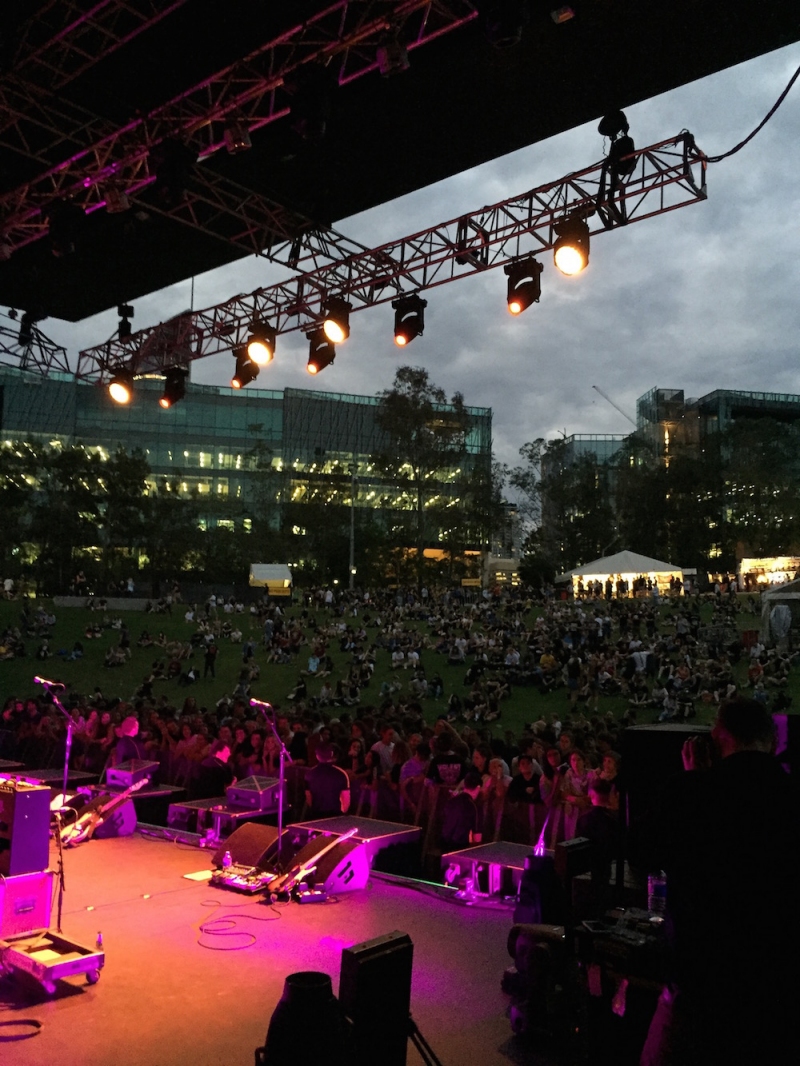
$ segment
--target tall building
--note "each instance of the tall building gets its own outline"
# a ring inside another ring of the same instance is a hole
[[[371,458],[388,443],[377,422],[379,398],[293,389],[281,391],[230,388],[191,384],[182,400],[165,411],[157,403],[163,388],[161,381],[137,380],[132,402],[125,407],[112,403],[105,389],[56,373],[46,378],[7,368],[0,372],[0,442],[27,438],[49,444],[81,444],[105,457],[120,447],[129,452],[139,448],[149,461],[152,482],[169,479],[180,493],[216,499],[204,520],[209,526],[242,523],[248,529],[256,502],[267,492],[272,496],[271,519],[276,526],[284,519],[290,505],[309,503],[346,506],[380,509],[389,514],[414,508],[417,499],[411,485],[401,485],[382,475]],[[425,485],[425,505],[435,511],[438,505],[459,506],[461,476],[476,467],[488,469],[491,458],[491,408],[467,407],[470,423],[462,468],[437,470]]]

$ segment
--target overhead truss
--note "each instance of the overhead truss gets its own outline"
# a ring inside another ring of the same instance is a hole
[[[352,243],[345,241],[340,248],[332,237],[328,251],[333,261],[286,281],[242,295],[202,311],[186,313],[160,325],[139,331],[123,341],[117,338],[80,352],[76,376],[84,380],[105,381],[123,365],[138,374],[156,373],[173,365],[232,350],[244,343],[253,324],[267,320],[281,334],[313,328],[320,321],[327,298],[344,295],[357,311],[495,268],[523,256],[546,252],[554,246],[556,224],[569,215],[583,218],[595,234],[678,209],[705,199],[705,157],[687,130],[676,137],[639,150],[626,159],[636,163],[629,176],[620,176],[607,160],[530,191],[374,249],[352,251]],[[297,260],[299,269],[305,266],[303,254]]]
[[[66,349],[49,339],[38,327],[35,323],[22,320],[22,316],[13,311],[14,318],[7,314],[0,314],[0,366],[6,366],[21,370],[26,370],[44,377],[55,371],[72,375],[72,369],[69,364]]]
[[[66,143],[83,145],[67,158],[0,197],[3,243],[9,253],[48,234],[48,208],[60,200],[69,200],[88,214],[105,207],[109,186],[132,198],[156,180],[150,152],[165,140],[179,138],[192,148],[200,164],[225,146],[225,128],[234,120],[252,133],[291,112],[291,96],[286,84],[307,64],[321,61],[335,71],[340,87],[379,68],[377,48],[395,33],[409,52],[477,18],[476,6],[468,0],[337,0],[322,11],[142,117],[136,117],[122,127],[110,129],[107,121],[55,97],[46,98],[20,76],[0,81],[0,143],[38,160],[49,158],[54,148]],[[189,188],[182,221],[228,240],[225,230],[191,220],[192,200],[202,201],[210,186],[231,198],[230,184],[198,168],[197,188]],[[276,230],[279,205],[273,205],[267,227],[258,211],[240,203],[238,210],[251,234],[266,230],[273,237],[294,238],[299,234],[289,211]],[[314,229],[307,223],[302,233]]]

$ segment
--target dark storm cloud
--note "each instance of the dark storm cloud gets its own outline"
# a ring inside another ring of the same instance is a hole
[[[353,316],[351,339],[339,349],[335,365],[313,380],[305,372],[307,345],[301,333],[281,336],[276,360],[258,379],[265,388],[297,387],[371,395],[389,386],[400,362],[423,366],[448,394],[461,390],[468,404],[493,408],[495,448],[500,458],[513,464],[524,441],[565,433],[626,433],[633,427],[591,387],[598,385],[634,418],[637,398],[654,386],[681,388],[691,397],[719,388],[800,392],[797,369],[800,305],[797,299],[800,246],[797,174],[800,84],[765,128],[741,153],[708,168],[708,201],[593,238],[590,266],[582,277],[562,278],[544,254],[541,303],[512,320],[505,307],[505,277],[499,269],[427,292],[426,334],[401,354],[392,342],[392,312],[387,304]],[[336,225],[341,231],[373,247],[515,195],[597,162],[605,149],[594,122]],[[730,149],[761,120],[800,61],[800,46],[796,45],[628,109],[631,132],[640,148],[691,129],[701,149],[712,155]],[[205,307],[285,278],[286,272],[259,259],[249,259],[196,279],[194,307]],[[189,306],[189,282],[136,302],[136,328],[167,318]],[[115,313],[70,327],[50,322],[48,332],[74,351],[107,338],[117,325]],[[225,355],[194,364],[193,379],[226,385],[232,361]]]

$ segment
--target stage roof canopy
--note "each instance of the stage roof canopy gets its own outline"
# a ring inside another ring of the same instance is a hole
[[[115,0],[80,6],[66,0],[6,0],[0,54],[0,193],[0,304],[75,321],[252,253],[255,245],[325,226],[477,165],[799,39],[796,0],[731,5],[728,0],[645,2],[638,0],[527,1],[520,43],[502,49],[488,43],[476,0],[308,0],[256,4],[249,0]],[[188,199],[175,198],[175,173],[185,162],[162,147],[180,136],[195,164],[185,176]],[[60,213],[75,252],[55,257],[42,228]],[[384,63],[399,62],[388,27],[408,46],[408,68],[383,77],[375,65],[380,46]],[[301,140],[299,119],[305,115],[305,134],[311,134],[330,81],[325,138]],[[85,218],[64,221],[62,205],[76,197],[92,204]],[[153,173],[172,166],[173,190],[154,189]],[[601,156],[601,138],[587,148],[586,166]],[[575,16],[559,22],[551,14],[557,9]]]

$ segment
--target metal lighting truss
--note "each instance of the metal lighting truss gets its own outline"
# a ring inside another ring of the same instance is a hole
[[[24,24],[10,66],[14,75],[23,78],[28,85],[46,93],[56,93],[100,60],[105,58],[185,4],[188,0],[172,0],[168,3],[158,0],[98,0],[87,8],[86,0],[50,0]]]
[[[251,133],[290,113],[291,96],[286,83],[310,62],[333,64],[340,87],[379,68],[377,49],[390,34],[398,33],[408,52],[477,18],[475,6],[467,0],[340,0],[147,114],[116,128],[82,108],[47,98],[21,78],[4,78],[0,84],[0,112],[9,116],[0,127],[0,147],[10,147],[44,161],[53,146],[69,141],[84,146],[0,198],[1,238],[9,253],[48,234],[47,208],[56,202],[67,199],[89,214],[104,207],[107,186],[114,186],[131,198],[156,180],[150,161],[151,150],[167,139],[180,139],[196,150],[199,163],[225,147],[225,127],[235,120]],[[287,255],[296,239],[307,242],[318,233],[307,221],[298,234],[298,214],[256,196],[249,200],[234,184],[198,168],[184,203],[167,212],[186,223],[254,250],[253,234],[266,234],[266,244],[254,249],[260,251],[283,237],[288,241]],[[53,141],[44,149],[38,140],[43,130]],[[324,255],[321,242],[313,241],[313,254]],[[25,131],[29,122],[37,126],[35,138]],[[266,204],[266,220],[260,209]]]
[[[19,343],[22,326],[21,320],[0,313],[0,365],[33,372],[45,377],[53,370],[72,375],[72,369],[69,365],[66,349],[52,341],[32,323],[22,331],[23,343]]]
[[[158,373],[168,367],[234,349],[245,342],[252,324],[267,320],[280,334],[318,326],[325,302],[332,296],[345,296],[356,311],[504,265],[512,260],[553,249],[556,224],[568,216],[586,219],[590,232],[599,233],[680,208],[705,199],[705,157],[687,130],[675,137],[631,153],[636,165],[630,175],[620,176],[607,159],[549,184],[380,247],[348,254],[346,244],[339,259],[286,281],[239,296],[205,310],[184,313],[165,323],[139,331],[123,341],[117,338],[80,352],[76,377],[84,380],[107,381],[113,371],[124,365],[137,374]]]

